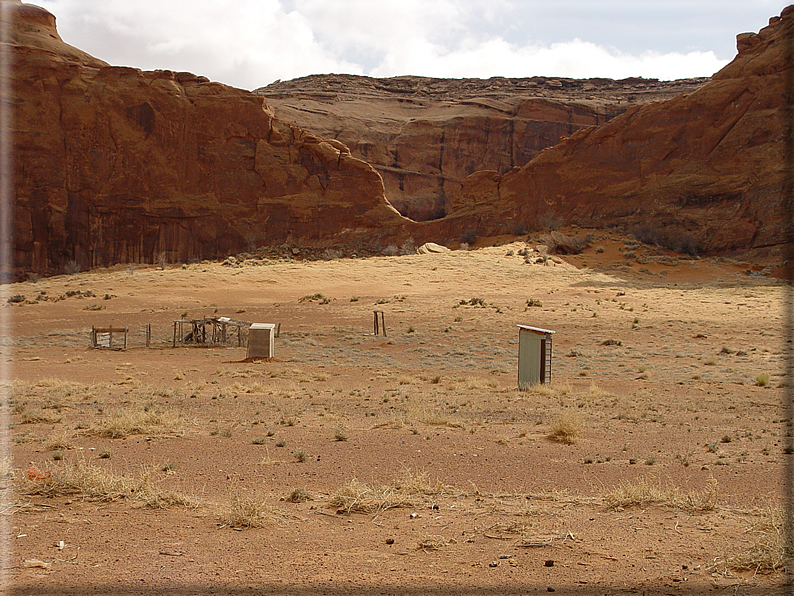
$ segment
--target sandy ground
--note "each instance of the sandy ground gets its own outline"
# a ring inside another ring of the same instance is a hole
[[[10,594],[455,594],[774,594],[784,578],[774,569],[775,530],[782,483],[781,407],[783,286],[736,262],[679,258],[616,236],[600,235],[585,253],[557,263],[525,264],[524,241],[464,252],[321,262],[249,261],[237,268],[210,263],[78,273],[14,285],[8,295],[25,295],[24,302],[3,306],[11,322],[5,363],[10,399],[2,424],[8,447],[0,468],[7,549],[3,582]],[[174,319],[208,315],[280,324],[274,361],[245,362],[245,347],[171,347]],[[518,323],[555,330],[552,383],[523,392],[517,389]],[[127,351],[90,349],[90,326],[128,326]],[[374,309],[385,311],[387,336],[372,334]],[[555,429],[569,430],[570,444],[549,438]],[[152,347],[145,348],[143,328],[152,325]]]

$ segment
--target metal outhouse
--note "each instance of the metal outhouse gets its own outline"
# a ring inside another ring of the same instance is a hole
[[[274,351],[274,344],[275,324],[254,323],[250,326],[248,335],[247,358],[272,358]]]
[[[552,337],[554,331],[523,325],[518,325],[519,329],[518,385],[520,390],[536,384],[551,382]]]

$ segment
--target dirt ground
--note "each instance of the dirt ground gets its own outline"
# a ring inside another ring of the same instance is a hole
[[[3,581],[9,594],[333,594],[781,594],[779,510],[783,478],[782,335],[784,286],[747,264],[711,259],[686,259],[604,233],[581,255],[543,262],[525,241],[451,253],[309,262],[251,259],[238,266],[209,263],[101,270],[14,284],[7,293],[17,301],[2,306],[8,322],[4,364],[8,402],[1,421],[7,450],[0,461],[3,525],[7,537]],[[245,362],[245,347],[172,347],[174,320],[214,315],[281,325],[273,361]],[[517,391],[518,323],[554,330],[552,383]],[[89,348],[91,326],[129,327],[127,350]],[[383,310],[387,335],[373,335],[373,310]],[[146,324],[152,325],[151,348],[143,345]]]

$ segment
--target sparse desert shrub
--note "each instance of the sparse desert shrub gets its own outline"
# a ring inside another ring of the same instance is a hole
[[[468,229],[462,233],[459,238],[459,243],[470,245],[475,242],[478,236],[477,230],[473,229]]]
[[[414,238],[410,237],[400,246],[400,255],[409,255],[416,254],[416,248]]]
[[[565,444],[573,444],[580,438],[583,427],[583,420],[581,415],[575,411],[564,410],[558,414],[552,423],[550,432],[548,438],[553,441]]]
[[[650,245],[657,245],[660,241],[660,235],[659,231],[655,226],[648,224],[643,224],[634,227],[630,232],[631,235],[642,243]]]
[[[74,259],[68,261],[64,266],[64,274],[71,275],[79,273],[81,271],[81,267],[78,261]]]
[[[339,442],[342,442],[347,441],[348,437],[343,428],[339,427],[335,430],[334,435],[334,439]]]
[[[754,381],[756,386],[762,387],[766,387],[769,383],[769,374],[763,373],[756,376]]]
[[[427,552],[442,549],[450,543],[442,536],[426,534],[419,538],[417,546],[417,549]]]
[[[81,460],[74,464],[66,463],[51,471],[29,474],[21,489],[23,493],[29,495],[58,496],[75,495],[91,500],[107,502],[123,500],[142,502],[145,506],[153,508],[164,508],[172,506],[182,506],[192,508],[198,506],[198,500],[182,493],[160,489],[150,481],[151,472],[146,471],[138,478],[117,475],[103,467],[93,465]]]
[[[228,511],[221,521],[234,528],[254,528],[263,527],[284,517],[276,508],[267,503],[265,499],[256,495],[247,495],[235,494],[231,497]]]
[[[451,488],[438,481],[430,481],[426,473],[415,473],[407,469],[389,484],[377,486],[363,483],[354,478],[347,484],[336,491],[329,500],[329,506],[344,510],[348,513],[372,513],[400,507],[417,507],[429,504],[429,499],[434,501],[440,496],[450,492]]]
[[[545,231],[552,231],[556,230],[564,225],[564,220],[555,211],[551,210],[539,216],[537,221],[538,229]]]
[[[712,511],[717,507],[718,485],[714,478],[709,478],[707,485],[702,491],[691,491],[683,494],[676,486],[663,483],[657,478],[642,477],[633,482],[625,481],[604,495],[604,499],[608,507],[614,509],[633,507],[646,507],[650,505],[660,505],[678,508],[694,512]]]
[[[135,434],[143,434],[161,436],[165,435],[176,436],[183,435],[185,428],[185,421],[180,415],[171,411],[153,411],[122,409],[100,421],[88,430],[88,434],[114,439]]]
[[[757,572],[767,572],[779,570],[785,565],[785,544],[783,515],[779,509],[771,508],[766,508],[759,513],[757,518],[750,523],[745,531],[751,542],[750,546],[727,555],[725,561],[729,568],[737,570],[749,570]]]
[[[293,503],[299,503],[308,501],[312,499],[311,495],[305,489],[301,488],[294,488],[291,492],[289,496],[286,500]]]
[[[337,260],[343,257],[344,255],[343,251],[338,249],[328,248],[323,251],[322,255],[322,259],[328,261],[333,260]]]
[[[298,450],[293,454],[297,462],[302,463],[306,462],[308,458],[308,453],[304,450]]]
[[[60,415],[55,412],[48,412],[40,408],[28,408],[20,413],[20,424],[37,424],[41,423],[54,424],[60,422],[62,418]]]
[[[698,252],[698,248],[696,240],[692,236],[686,235],[678,239],[673,245],[668,247],[677,252],[690,255],[691,256],[697,256]]]
[[[382,254],[385,256],[394,256],[398,254],[399,250],[397,246],[393,244],[389,244],[386,248],[383,249]]]

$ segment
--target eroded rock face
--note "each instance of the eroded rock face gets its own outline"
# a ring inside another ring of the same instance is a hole
[[[667,98],[699,88],[708,79],[693,79],[669,82],[644,79],[593,79],[585,80],[545,78],[439,79],[407,76],[381,79],[350,75],[315,75],[289,81],[277,82],[255,91],[267,98],[278,117],[325,137],[337,138],[351,148],[353,155],[371,163],[382,176],[389,200],[403,215],[420,221],[442,217],[452,208],[451,200],[460,187],[461,180],[476,171],[493,170],[501,175],[527,163],[543,149],[551,146],[583,127],[604,123],[633,106]]]
[[[467,224],[479,218],[481,234],[492,233],[520,223],[536,230],[541,222],[549,219],[595,227],[617,226],[629,230],[641,227],[673,246],[678,241],[694,242],[700,252],[718,253],[779,245],[785,240],[781,214],[783,127],[780,113],[784,95],[783,29],[792,26],[794,13],[791,6],[759,33],[738,35],[738,56],[698,91],[658,103],[632,108],[601,126],[582,129],[554,147],[543,151],[526,166],[501,176],[498,172],[476,174],[464,181],[452,204],[448,228],[456,218]]]
[[[44,9],[14,2],[13,55],[15,230],[15,267],[18,272],[55,273],[71,262],[86,268],[129,262],[154,262],[162,255],[170,262],[217,257],[255,247],[297,241],[304,245],[370,241],[375,230],[386,236],[407,222],[386,200],[381,178],[370,165],[351,156],[345,145],[333,140],[326,141],[277,119],[263,98],[192,74],[113,67],[65,44],[57,34],[54,17]]]

